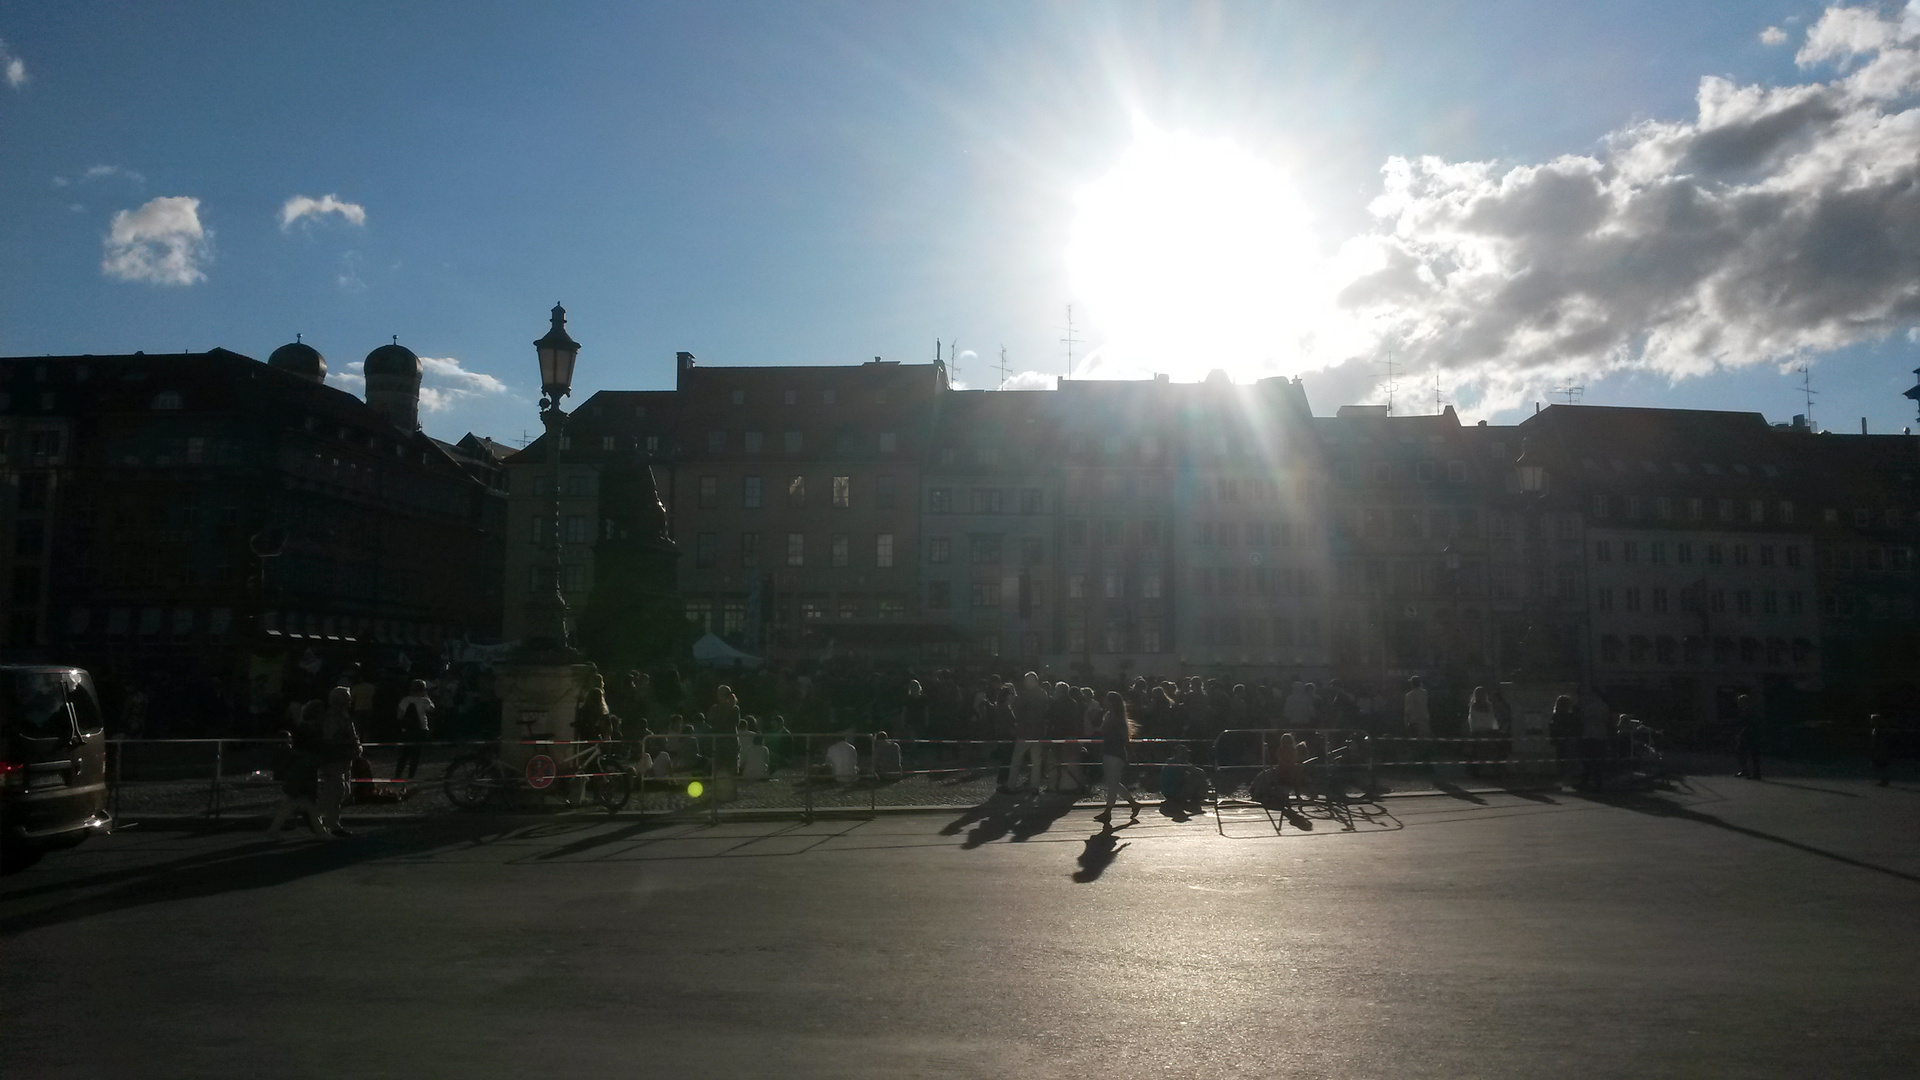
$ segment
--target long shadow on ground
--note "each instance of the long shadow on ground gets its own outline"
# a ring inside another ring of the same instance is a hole
[[[1655,816],[1681,819],[1726,830],[1737,834],[1780,845],[1808,854],[1850,866],[1883,874],[1920,885],[1920,876],[1903,871],[1857,859],[1760,830],[1734,824],[1716,816],[1644,792],[1599,793],[1575,793],[1577,798]]]

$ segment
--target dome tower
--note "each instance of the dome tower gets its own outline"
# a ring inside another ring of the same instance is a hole
[[[273,351],[267,362],[269,367],[287,372],[316,383],[324,382],[327,372],[326,360],[316,349],[303,343],[297,333],[295,342],[286,344]]]
[[[366,401],[369,406],[387,417],[395,426],[407,431],[419,430],[418,409],[423,367],[419,357],[409,349],[398,344],[397,335],[392,343],[377,348],[367,355],[363,369],[366,386]]]

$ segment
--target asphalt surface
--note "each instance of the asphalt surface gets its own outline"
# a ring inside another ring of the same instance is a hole
[[[1346,818],[1275,818],[1254,807],[1178,822],[1149,809],[1139,823],[1106,835],[1088,811],[1022,808],[802,822],[657,823],[600,817],[452,818],[370,825],[351,841],[272,841],[256,831],[129,828],[0,881],[0,1076],[15,1077],[974,1077],[1909,1077],[1919,1074],[1920,785],[1813,778],[1761,783],[1710,777],[1678,792],[1609,795],[1475,793],[1386,799]]]

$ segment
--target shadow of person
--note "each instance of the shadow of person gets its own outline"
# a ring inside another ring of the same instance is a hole
[[[1014,812],[1009,830],[1009,839],[1016,842],[1027,840],[1046,831],[1075,805],[1071,800],[1060,798],[1042,798],[1023,804]]]
[[[956,835],[974,823],[997,816],[1006,815],[1018,805],[1018,797],[1006,794],[996,794],[979,804],[968,808],[962,815],[942,828],[941,835]]]
[[[1160,814],[1176,822],[1184,823],[1192,819],[1199,811],[1197,807],[1168,801],[1163,801],[1157,809]]]
[[[1450,782],[1435,778],[1434,783],[1435,788],[1442,793],[1454,798],[1480,805],[1488,805],[1486,800]]]
[[[1089,883],[1098,879],[1113,862],[1120,851],[1130,845],[1117,842],[1117,830],[1112,827],[1106,827],[1089,837],[1084,843],[1083,850],[1077,860],[1079,867],[1070,877],[1075,883]],[[1127,828],[1127,824],[1118,828]]]

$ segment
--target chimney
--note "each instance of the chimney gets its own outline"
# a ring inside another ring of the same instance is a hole
[[[1860,433],[1864,435],[1868,434],[1867,419],[1865,416],[1860,419]]]
[[[678,351],[676,355],[676,389],[680,389],[685,376],[688,372],[696,366],[694,354],[684,351]]]

